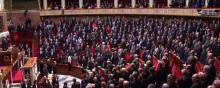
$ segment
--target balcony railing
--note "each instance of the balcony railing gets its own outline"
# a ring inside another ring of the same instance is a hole
[[[44,10],[40,11],[40,15],[43,16],[52,16],[69,15],[167,15],[184,16],[201,16],[201,14],[199,12],[200,9],[192,8],[194,9],[184,9],[168,8],[163,8],[143,9],[136,8],[130,9],[126,9],[123,8],[119,9],[82,9],[66,10]],[[216,8],[214,9],[207,9],[210,10],[220,10],[220,9]],[[216,15],[214,16],[210,16],[213,17],[220,17],[220,16]],[[203,14],[202,16],[204,16]]]

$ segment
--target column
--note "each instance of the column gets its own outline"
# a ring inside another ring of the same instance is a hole
[[[3,88],[3,83],[1,78],[0,81],[0,88]]]
[[[101,0],[96,0],[97,4],[97,8],[100,8],[101,4]]]
[[[3,77],[2,79],[3,74],[0,70],[0,88],[3,88],[3,81],[2,83]]]
[[[6,80],[6,88],[9,88],[10,86],[9,80],[7,78]]]
[[[43,0],[43,6],[46,11],[48,7],[47,6],[47,0]]]
[[[208,5],[209,0],[205,0],[205,6],[207,9]]]
[[[114,0],[114,7],[117,8],[118,8],[118,0]]]
[[[132,4],[132,8],[135,8],[136,2],[136,0],[131,0]]]
[[[167,3],[167,7],[172,7],[170,5],[172,4],[172,0],[168,0]]]
[[[2,10],[6,9],[4,7],[4,0],[2,0]]]
[[[4,10],[4,0],[0,0],[0,9],[1,11]]]
[[[40,9],[41,11],[41,0],[38,0],[39,11]]]
[[[149,0],[149,7],[152,8],[153,8],[154,4],[154,0]]]
[[[61,8],[64,9],[65,9],[65,0],[61,0]]]
[[[13,84],[13,75],[11,70],[10,72],[10,76],[11,84]]]
[[[33,71],[33,67],[29,69],[30,74],[31,78],[31,82],[33,85],[35,78],[35,76],[33,75],[35,75]]]
[[[79,8],[82,8],[83,6],[83,0],[79,0]]]
[[[189,0],[186,0],[186,8],[190,7],[189,6]]]

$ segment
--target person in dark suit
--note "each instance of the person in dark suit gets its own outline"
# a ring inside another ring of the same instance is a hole
[[[43,74],[44,63],[42,59],[40,61],[39,59],[38,65],[39,63],[38,68],[41,74],[40,73],[40,77],[44,77],[43,76],[42,72]]]
[[[63,86],[63,88],[68,88],[66,81]]]
[[[203,74],[204,72],[203,77],[204,77],[203,82],[203,86],[206,87],[212,84],[215,79],[215,74],[216,76],[214,69],[209,65],[205,65],[203,69]]]
[[[178,88],[176,82],[175,83],[176,79],[175,76],[171,75],[173,74],[168,74],[167,78],[167,82],[170,88]]]
[[[76,79],[74,77],[73,82],[73,83],[71,87],[71,88],[75,88],[76,84]]]
[[[49,80],[45,77],[47,76],[44,76],[43,87],[44,88],[52,88],[52,87]]]
[[[197,74],[193,74],[192,79],[193,84],[192,84],[190,88],[203,88],[199,79],[199,75]]]
[[[1,46],[3,50],[3,51],[7,50],[7,42],[5,38],[3,38],[2,41],[2,45]]]
[[[53,67],[52,66],[52,62],[50,58],[48,59],[47,60],[47,67],[48,73],[52,73]]]
[[[28,79],[24,79],[24,80],[21,85],[21,88],[31,88],[30,82],[29,84],[27,80]]]
[[[9,27],[8,25],[8,30],[10,34],[13,32],[15,32],[15,26],[11,20],[10,19]]]
[[[42,69],[42,74],[43,76],[47,76],[49,72],[48,71],[47,64],[44,64],[43,71]]]
[[[166,81],[167,75],[165,69],[166,71],[165,67],[161,66],[163,65],[163,63],[159,63],[158,66],[158,70],[156,71],[155,80],[157,84],[156,87],[160,88],[165,81]]]
[[[40,88],[40,86],[37,80],[35,80],[33,85],[32,88]]]
[[[57,62],[55,61],[53,61],[52,64],[52,68],[53,74],[56,74],[57,72],[57,65],[56,67]]]
[[[191,78],[186,69],[185,69],[181,70],[181,71],[183,75],[183,77],[177,81],[178,84],[180,88],[190,88],[190,87],[192,84]]]
[[[58,76],[55,74],[54,73],[52,80],[52,82],[53,88],[59,88],[59,83]]]

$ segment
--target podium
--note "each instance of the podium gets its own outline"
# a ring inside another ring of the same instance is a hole
[[[22,62],[22,58],[24,53],[22,52],[18,52],[18,51],[17,47],[13,47],[15,46],[11,47],[6,51],[0,51],[0,87],[4,86],[2,87],[4,88],[8,85],[13,84],[15,82],[14,79],[15,78],[19,78],[17,79],[16,80],[16,81],[20,81],[21,80],[20,77],[16,77],[19,72],[20,64],[21,66],[20,62]]]
[[[37,57],[30,57],[22,68],[23,74],[23,79],[29,79],[32,84],[34,83],[34,82],[37,78],[39,74],[38,72],[37,65]]]
[[[6,51],[0,51],[0,66],[9,66],[14,64],[17,60],[21,59],[22,58],[18,58],[18,51],[17,47],[11,47]]]

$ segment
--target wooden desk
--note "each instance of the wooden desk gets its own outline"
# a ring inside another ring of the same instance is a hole
[[[30,57],[22,68],[23,70],[24,68],[23,72],[24,70],[23,74],[25,75],[29,75],[30,77],[31,82],[33,85],[35,78],[36,80],[39,74],[37,68],[37,64],[36,60],[37,62],[37,57]]]
[[[12,66],[2,66],[1,65],[0,70],[4,70],[3,71],[2,79],[4,79],[11,70],[12,68]]]
[[[67,64],[58,64],[56,65],[57,69],[57,73],[60,74],[65,75],[69,75],[82,79],[83,78],[83,74],[87,72],[81,67],[79,66],[71,66],[71,70],[68,70],[68,68],[69,68]]]
[[[2,78],[3,80],[12,69],[17,62],[23,57],[23,53],[19,53],[17,58],[12,65],[8,66],[0,66],[0,70],[3,70],[3,74]]]
[[[25,64],[23,68],[32,68],[35,63],[36,63],[37,57],[32,57],[30,58],[29,58],[27,62]]]

